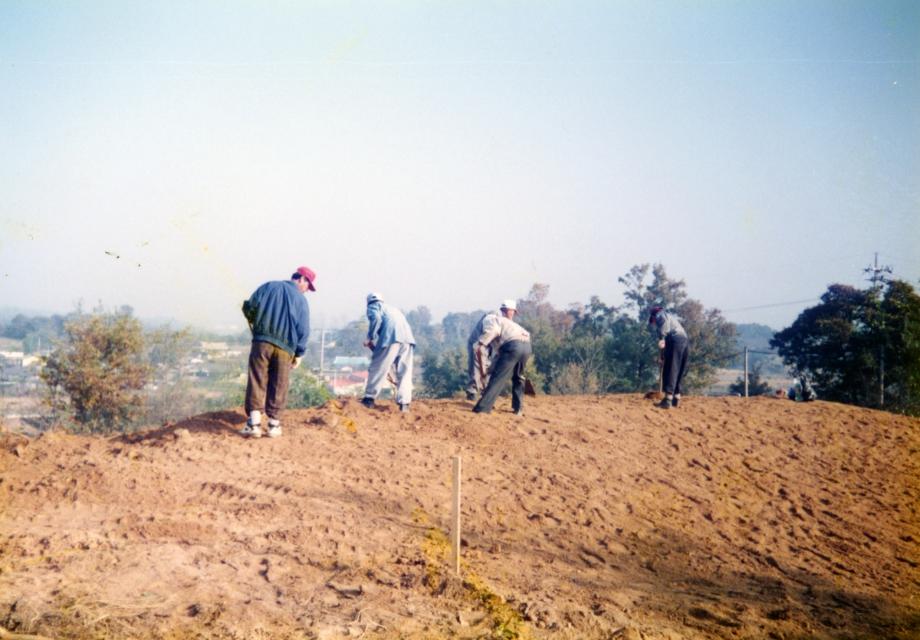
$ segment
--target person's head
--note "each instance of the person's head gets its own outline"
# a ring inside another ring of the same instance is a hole
[[[650,313],[648,321],[650,324],[655,322],[658,315],[662,312],[663,308],[660,306],[655,306],[650,309]]]
[[[291,279],[294,281],[301,293],[306,293],[306,291],[316,291],[314,284],[316,276],[315,272],[306,266],[301,266],[292,274]]]
[[[368,305],[375,303],[382,303],[383,299],[382,294],[373,292],[368,294],[366,300]]]
[[[513,319],[516,312],[516,301],[513,299],[508,299],[503,301],[500,307],[500,310],[503,316],[509,319]]]

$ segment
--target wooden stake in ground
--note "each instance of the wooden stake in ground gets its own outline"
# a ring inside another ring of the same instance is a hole
[[[460,542],[461,538],[460,529],[460,511],[461,489],[461,457],[456,455],[453,459],[453,493],[452,506],[451,529],[452,564],[454,572],[458,575],[460,574]]]

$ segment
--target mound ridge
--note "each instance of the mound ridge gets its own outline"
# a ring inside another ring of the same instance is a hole
[[[237,434],[245,419],[241,411],[216,412],[127,436],[83,437],[51,431],[32,441],[6,434],[0,448],[0,631],[51,637],[262,638],[911,638],[920,636],[920,420],[825,402],[802,404],[766,398],[688,398],[680,409],[662,412],[638,395],[529,398],[524,418],[512,415],[504,400],[492,415],[474,415],[465,401],[417,401],[407,415],[384,403],[371,411],[350,400],[285,413],[283,438],[248,441]],[[450,574],[445,554],[451,495],[451,458],[463,459],[463,580]]]

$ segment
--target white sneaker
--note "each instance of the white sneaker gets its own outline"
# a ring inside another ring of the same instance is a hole
[[[275,425],[270,425],[267,432],[267,437],[274,438],[282,436],[282,428],[280,424]]]
[[[241,434],[245,437],[260,438],[262,435],[262,431],[260,425],[252,425],[247,421],[246,426],[242,429]]]

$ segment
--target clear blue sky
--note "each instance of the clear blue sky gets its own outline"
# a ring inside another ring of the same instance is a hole
[[[504,298],[525,296],[534,282],[551,284],[551,301],[559,307],[597,295],[610,304],[623,301],[617,278],[638,262],[662,262],[705,306],[722,308],[730,320],[786,326],[806,304],[749,308],[818,297],[832,281],[859,284],[874,252],[901,277],[917,284],[920,267],[920,3],[913,1],[465,2],[172,2],[3,0],[0,11],[0,305],[67,313],[81,300],[85,306],[130,304],[141,317],[167,317],[205,327],[243,325],[239,303],[265,280],[286,278],[301,263],[316,269],[318,292],[310,296],[315,328],[360,317],[367,291],[379,291],[403,309],[427,304],[435,315],[495,306]]]

